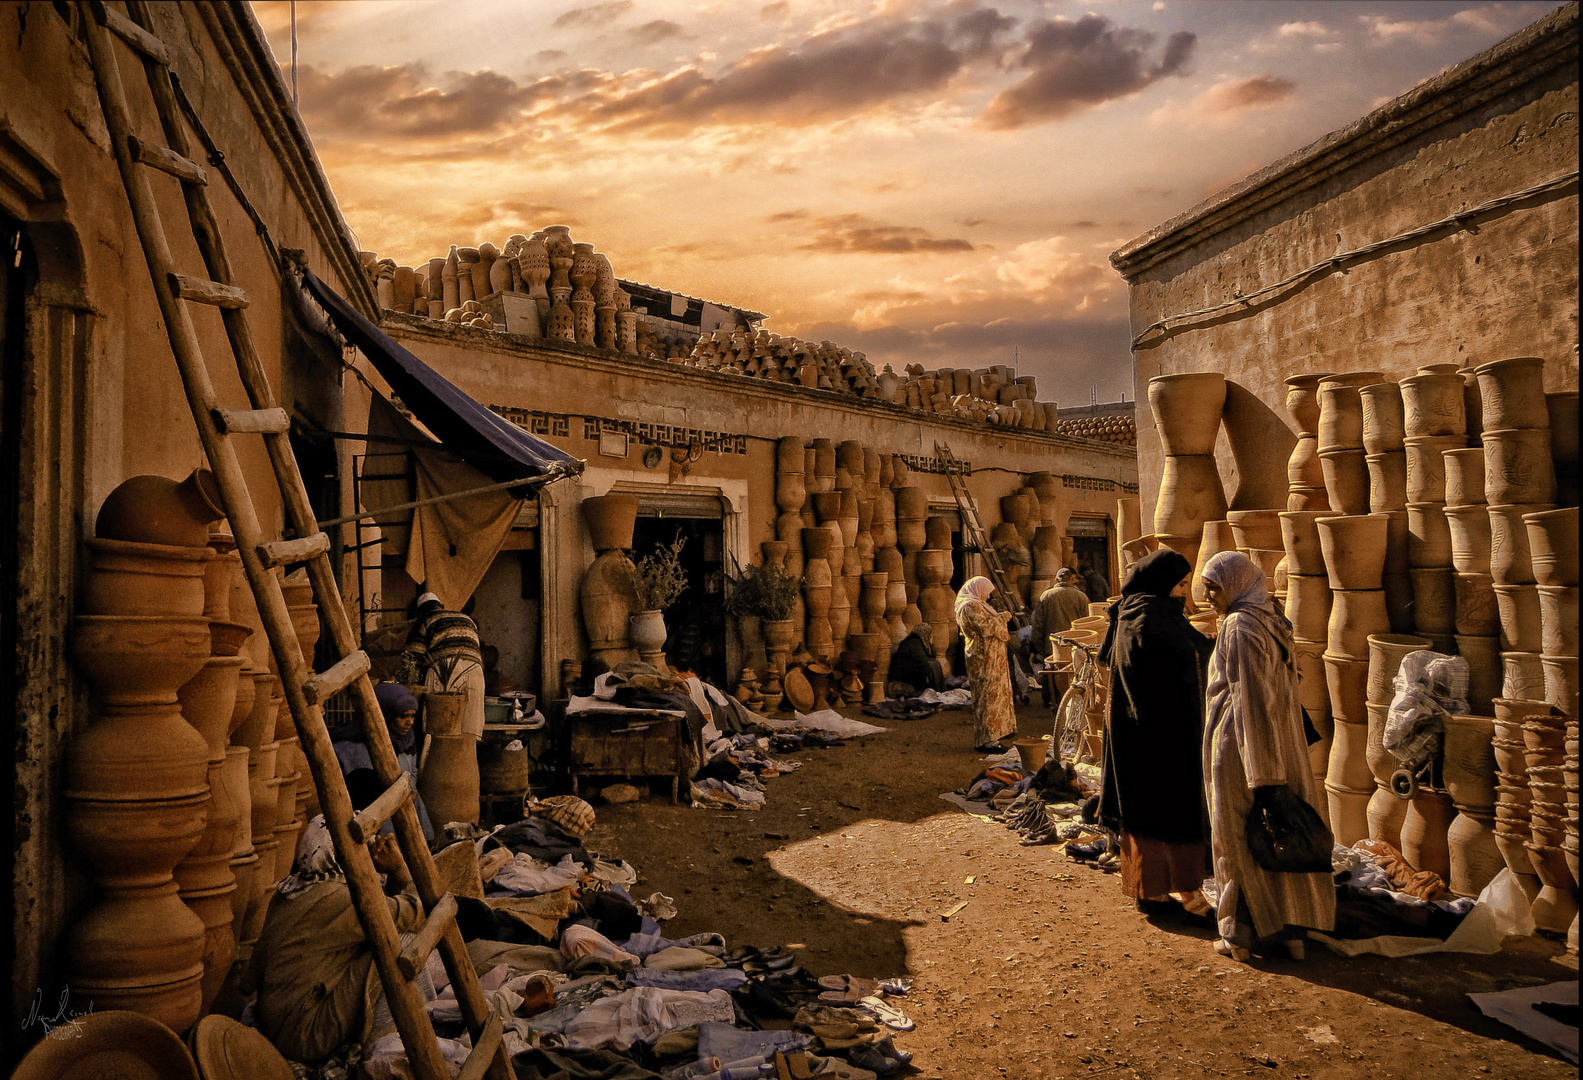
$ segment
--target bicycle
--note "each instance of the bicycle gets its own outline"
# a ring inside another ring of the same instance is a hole
[[[1063,762],[1097,763],[1085,737],[1088,727],[1088,713],[1100,702],[1103,692],[1098,684],[1102,669],[1096,660],[1099,645],[1071,641],[1072,678],[1057,707],[1052,737],[1052,746]]]

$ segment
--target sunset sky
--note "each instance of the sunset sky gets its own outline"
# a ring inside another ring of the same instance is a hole
[[[299,107],[343,209],[362,246],[412,266],[449,249],[561,223],[609,255],[618,276],[769,314],[770,330],[862,348],[876,364],[977,367],[1010,362],[1040,377],[1041,397],[1073,406],[1133,394],[1125,285],[1106,260],[1115,247],[1556,9],[1553,0],[1501,3],[1345,0],[873,0],[607,0],[374,0],[297,3]],[[289,4],[252,4],[291,82]]]

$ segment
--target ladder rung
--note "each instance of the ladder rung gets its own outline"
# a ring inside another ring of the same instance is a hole
[[[284,433],[290,430],[290,416],[283,407],[261,410],[247,410],[213,409],[212,414],[217,428],[224,433],[235,434],[258,433]]]
[[[358,650],[348,655],[328,669],[307,679],[303,685],[303,693],[309,705],[321,704],[369,671],[371,664],[366,652]]]
[[[223,308],[234,309],[246,308],[249,303],[246,293],[241,289],[209,280],[171,273],[169,279],[172,290],[180,298]]]
[[[406,773],[402,773],[392,785],[353,818],[348,824],[348,832],[355,843],[364,844],[373,838],[384,824],[411,794],[410,782]]]
[[[290,563],[303,562],[330,551],[330,540],[327,534],[318,533],[311,536],[298,539],[275,541],[257,545],[256,550],[259,558],[266,568],[270,568]]]
[[[402,951],[398,960],[399,967],[407,979],[414,979],[424,966],[440,939],[456,918],[458,906],[453,894],[448,891],[436,902],[423,926]]]
[[[126,17],[100,1],[93,4],[98,21],[105,26],[135,50],[148,59],[164,66],[169,66],[169,51],[161,40]]]
[[[207,171],[200,165],[166,148],[146,143],[135,136],[128,136],[127,140],[133,160],[171,175],[184,182],[199,185],[207,185]]]
[[[498,1054],[503,1037],[503,1025],[498,1015],[491,1012],[484,1025],[456,1080],[482,1080]]]

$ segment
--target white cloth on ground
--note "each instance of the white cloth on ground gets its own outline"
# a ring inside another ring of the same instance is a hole
[[[579,1050],[607,1047],[623,1052],[636,1043],[651,1043],[666,1032],[693,1027],[709,1020],[729,1024],[734,1023],[735,1013],[730,993],[721,989],[707,992],[673,991],[650,987],[639,987],[592,1002],[567,1023],[563,1031],[568,1049]]]
[[[514,895],[532,895],[551,892],[576,884],[585,869],[568,854],[553,866],[524,853],[517,853],[514,858],[497,872],[491,884],[493,888]]]
[[[570,960],[590,956],[620,964],[640,965],[640,958],[618,947],[602,934],[592,928],[573,923],[561,932],[559,943],[560,952]]]

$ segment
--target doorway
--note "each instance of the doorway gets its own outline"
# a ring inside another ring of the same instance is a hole
[[[642,509],[635,525],[632,557],[636,561],[673,543],[678,536],[685,540],[679,556],[688,587],[674,604],[664,610],[668,634],[665,649],[667,663],[675,670],[691,671],[704,681],[720,687],[727,685],[726,620],[724,605],[723,522],[721,518],[662,516],[658,511]]]
[[[1083,517],[1074,515],[1068,521],[1067,534],[1073,541],[1074,553],[1080,567],[1095,569],[1110,585],[1110,594],[1114,595],[1117,590],[1117,584],[1112,574],[1111,553],[1110,520],[1104,517]]]

